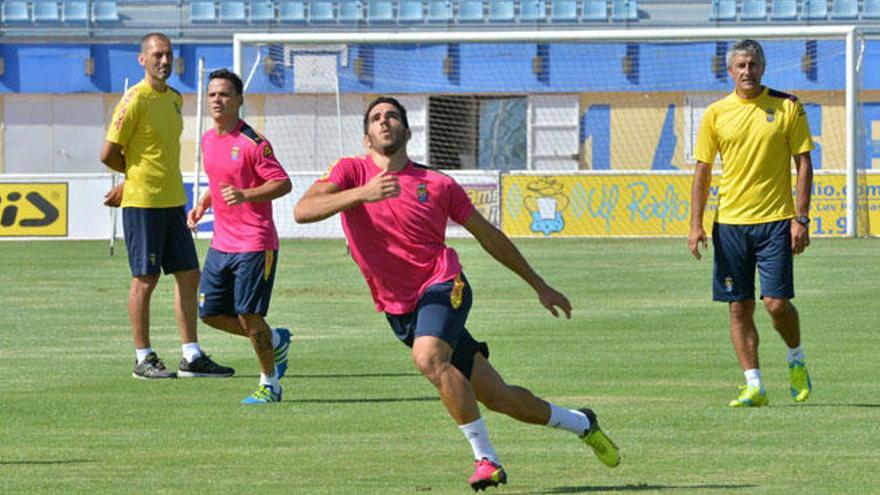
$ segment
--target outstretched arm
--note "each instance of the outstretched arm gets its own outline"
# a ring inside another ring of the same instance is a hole
[[[711,180],[711,165],[704,162],[698,161],[695,167],[693,180],[691,204],[690,229],[688,240],[688,246],[690,251],[695,258],[699,260],[701,258],[700,245],[702,245],[703,249],[707,249],[707,236],[703,226],[703,216],[708,197]]]
[[[502,232],[484,218],[480,213],[475,211],[463,225],[479,242],[486,252],[506,267],[515,273],[528,283],[536,292],[541,303],[554,316],[559,317],[557,307],[561,309],[567,318],[571,318],[571,304],[565,296],[548,285],[532,268],[524,257],[509,238]]]
[[[210,191],[205,191],[199,200],[195,204],[193,208],[188,212],[187,219],[187,224],[190,229],[195,232],[198,228],[198,222],[202,219],[207,209],[211,207],[212,203],[210,193]]]
[[[371,179],[365,185],[351,189],[339,190],[338,186],[331,182],[317,182],[312,184],[297,203],[294,209],[294,218],[297,223],[310,223],[323,220],[337,213],[364,203],[375,202],[400,195],[399,183],[396,176],[382,172]]]

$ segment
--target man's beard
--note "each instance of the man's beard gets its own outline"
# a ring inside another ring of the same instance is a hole
[[[390,142],[384,145],[378,144],[371,136],[370,140],[372,148],[384,155],[389,156],[394,154],[402,148],[405,144],[405,139],[401,136],[395,136]]]

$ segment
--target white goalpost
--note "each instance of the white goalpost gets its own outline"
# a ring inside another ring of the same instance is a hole
[[[239,33],[234,35],[233,68],[247,83],[246,107],[256,94],[261,105],[246,112],[259,117],[283,165],[313,181],[338,156],[362,153],[360,121],[365,103],[380,93],[398,97],[410,111],[411,154],[417,162],[478,175],[512,171],[608,174],[617,172],[690,174],[690,152],[704,107],[732,90],[723,59],[724,47],[738,39],[753,38],[763,43],[769,57],[765,83],[775,89],[792,93],[805,101],[812,130],[822,154],[817,170],[844,173],[845,181],[835,189],[845,197],[845,210],[832,233],[854,237],[868,232],[865,182],[864,131],[860,115],[863,39],[856,26],[784,26],[681,29],[573,30],[487,30],[479,31],[421,30],[341,32]]]

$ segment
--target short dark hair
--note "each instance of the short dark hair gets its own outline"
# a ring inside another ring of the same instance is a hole
[[[396,108],[400,114],[404,127],[408,129],[409,128],[406,111],[404,107],[399,101],[392,97],[380,96],[371,101],[367,107],[363,118],[364,134],[368,134],[369,120],[369,115],[373,108],[378,105],[384,103],[390,104]]]
[[[239,76],[233,72],[227,69],[223,68],[216,70],[212,71],[209,75],[208,82],[209,82],[215,79],[224,79],[230,81],[236,89],[237,95],[243,95],[243,83]]]
[[[153,38],[157,38],[161,39],[171,45],[170,39],[164,34],[160,32],[150,32],[144,36],[141,40],[140,47],[140,53],[144,53],[147,47],[148,42]]]

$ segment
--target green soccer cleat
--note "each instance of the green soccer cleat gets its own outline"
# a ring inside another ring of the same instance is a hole
[[[273,391],[271,387],[261,384],[255,392],[241,401],[242,404],[249,405],[273,403],[280,402],[282,397],[282,393],[280,387],[277,393]]]
[[[619,449],[611,439],[603,433],[599,426],[595,413],[589,407],[578,410],[582,413],[586,415],[590,423],[590,427],[580,437],[587,445],[591,447],[597,458],[605,465],[612,468],[618,466],[620,463]]]
[[[733,408],[748,407],[758,407],[765,406],[769,404],[766,394],[761,392],[760,388],[756,387],[740,386],[741,392],[737,399],[734,400],[729,403],[729,407]]]
[[[795,402],[804,402],[809,398],[812,387],[809,375],[803,361],[795,360],[789,364],[791,384],[790,393]]]

